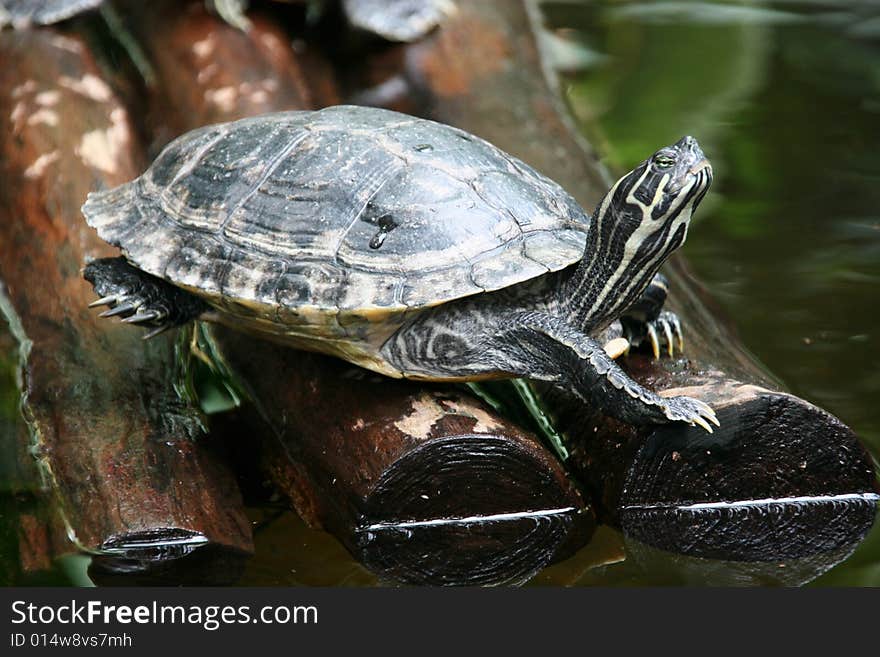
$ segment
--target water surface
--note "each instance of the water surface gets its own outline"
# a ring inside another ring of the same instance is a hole
[[[584,131],[614,172],[627,170],[657,148],[690,133],[698,138],[717,172],[712,191],[696,217],[683,251],[696,273],[733,318],[743,342],[795,394],[822,406],[852,427],[877,459],[880,451],[880,215],[880,6],[875,2],[821,1],[737,2],[561,2],[545,4],[547,20],[565,57],[567,98]],[[818,581],[880,585],[880,537],[876,527],[854,556]]]

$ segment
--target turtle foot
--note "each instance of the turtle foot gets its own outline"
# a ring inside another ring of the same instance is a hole
[[[713,433],[712,424],[718,427],[720,423],[713,409],[707,404],[697,399],[684,396],[663,398],[660,407],[668,420],[685,422],[691,425],[698,425],[709,433]]]
[[[676,314],[670,311],[662,311],[656,319],[647,323],[648,338],[650,342],[655,360],[659,359],[661,346],[665,346],[666,352],[670,358],[674,358],[676,347],[679,353],[683,352],[684,344],[681,323]]]
[[[635,326],[629,322],[624,324],[624,336],[634,345],[640,345],[646,341],[650,346],[654,358],[659,359],[663,350],[670,358],[675,357],[676,350],[679,354],[683,352],[684,344],[681,322],[675,313],[668,311],[662,311],[655,319],[645,322],[640,322]]]
[[[143,336],[145,340],[154,337],[168,329],[185,323],[201,314],[207,308],[202,301],[164,281],[139,270],[127,263],[124,258],[104,258],[89,263],[83,270],[83,277],[92,284],[100,298],[89,304],[90,308],[108,306],[99,316],[107,318],[119,316],[124,323],[142,325],[151,329]]]

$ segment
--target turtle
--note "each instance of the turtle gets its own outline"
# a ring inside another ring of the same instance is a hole
[[[32,24],[48,25],[65,20],[85,11],[91,10],[101,5],[104,0],[0,0],[0,28],[10,24],[17,29],[26,27]]]
[[[345,14],[352,26],[392,41],[407,42],[417,40],[428,33],[455,10],[454,0],[342,0],[342,6]],[[0,0],[0,28],[10,24],[16,28],[23,28],[33,24],[46,25],[56,23],[101,6],[105,0]],[[205,0],[207,6],[233,26],[243,30],[248,29],[249,23],[245,15],[248,0]]]
[[[389,41],[404,42],[414,41],[426,35],[456,10],[453,0],[341,0],[342,9],[348,21],[353,27],[376,35]],[[228,23],[243,30],[247,30],[250,24],[245,15],[249,0],[207,0],[210,6]],[[325,4],[319,0],[307,0],[320,6]],[[288,2],[297,2],[297,0],[281,0]]]
[[[633,381],[603,348],[596,336],[621,316],[637,323],[657,321],[666,289],[659,265],[684,242],[692,213],[709,189],[713,172],[697,141],[689,135],[659,150],[617,181],[590,216],[563,188],[522,161],[478,137],[456,127],[379,108],[341,105],[316,110],[272,113],[194,129],[170,143],[140,177],[113,189],[90,192],[81,210],[88,224],[123,255],[91,261],[83,273],[100,297],[91,306],[109,306],[101,314],[148,327],[147,337],[197,319],[213,321],[298,348],[329,354],[390,377],[435,381],[467,381],[519,377],[549,382],[614,417],[636,426],[681,421],[710,429],[718,420],[707,403],[688,397],[662,397]]]

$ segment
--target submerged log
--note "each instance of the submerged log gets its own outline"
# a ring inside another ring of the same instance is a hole
[[[33,442],[32,448],[75,548],[102,558],[133,559],[143,567],[209,546],[240,556],[252,551],[250,530],[232,472],[205,441],[194,440],[203,432],[199,412],[176,396],[173,339],[160,339],[144,344],[136,333],[98,318],[86,305],[94,298],[79,272],[87,258],[113,254],[86,225],[78,210],[89,190],[123,183],[141,171],[140,150],[130,131],[129,116],[102,79],[91,56],[81,41],[48,29],[0,34],[0,174],[0,279],[6,284],[0,307],[19,345],[22,406]]]
[[[687,274],[684,260],[676,255],[665,270],[671,281],[670,307],[680,315],[686,328],[687,349],[684,356],[654,361],[638,352],[623,360],[623,366],[639,383],[668,395],[691,395],[713,405],[723,426],[710,436],[701,429],[678,424],[637,430],[614,421],[547,386],[535,386],[548,409],[555,413],[555,426],[568,438],[574,454],[567,463],[591,493],[601,519],[621,526],[626,535],[669,551],[703,557],[758,561],[830,553],[845,545],[850,551],[871,525],[877,505],[876,482],[870,460],[851,430],[834,417],[806,401],[789,394],[747,352],[699,285]],[[348,97],[451,123],[488,139],[559,182],[587,208],[594,208],[610,181],[575,130],[565,110],[550,60],[541,52],[539,11],[531,0],[497,0],[493,2],[461,3],[456,16],[430,37],[417,43],[382,48],[348,72]]]
[[[535,438],[497,416],[462,389],[415,386],[384,379],[329,358],[298,352],[218,329],[220,346],[260,412],[249,417],[251,432],[263,435],[256,443],[265,469],[306,521],[331,531],[358,559],[382,578],[413,583],[456,584],[518,583],[588,541],[594,518],[554,457]],[[145,24],[145,51],[159,53],[175,50],[175,44],[191,44],[191,33],[210,43],[212,56],[225,63],[223,85],[239,90],[236,80],[262,80],[265,92],[255,101],[253,95],[235,92],[220,110],[213,101],[213,86],[193,95],[192,88],[210,77],[204,73],[211,60],[156,58],[149,61],[161,83],[155,90],[163,107],[186,106],[187,112],[167,116],[167,124],[186,130],[210,121],[231,120],[270,109],[303,109],[315,107],[318,97],[304,91],[295,96],[289,92],[304,53],[281,44],[270,53],[244,41],[263,42],[275,33],[257,19],[246,35],[202,12],[195,10],[177,18],[167,16],[162,24]],[[323,97],[330,97],[326,74],[322,75]],[[318,56],[311,54],[311,66],[321,68]]]

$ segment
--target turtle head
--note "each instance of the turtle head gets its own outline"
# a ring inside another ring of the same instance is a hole
[[[660,149],[620,180],[610,194],[610,210],[620,224],[619,228],[629,233],[627,243],[634,256],[636,252],[663,254],[663,259],[683,243],[693,211],[705,195],[712,181],[712,169],[696,140],[690,136],[685,136],[675,143]]]
[[[694,137],[686,136],[675,143],[660,149],[619,180],[606,195],[593,215],[585,253],[575,287],[568,290],[578,294],[571,300],[581,321],[588,325],[599,326],[615,319],[635,301],[668,256],[684,242],[693,211],[705,195],[712,181],[712,169]]]

